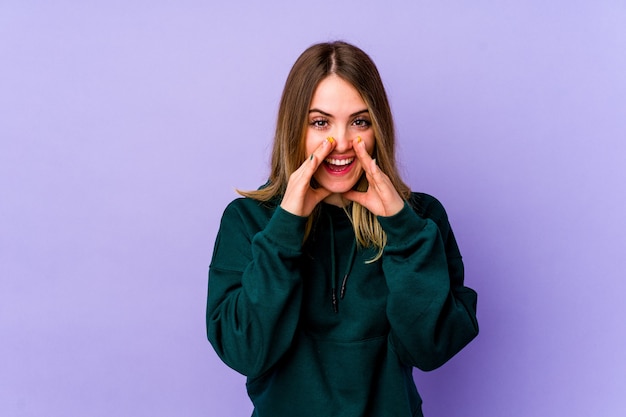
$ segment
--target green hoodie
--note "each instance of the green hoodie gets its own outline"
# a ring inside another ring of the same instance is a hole
[[[322,203],[310,236],[302,245],[307,218],[293,215],[276,205],[243,198],[233,201],[224,211],[210,267],[207,315],[207,335],[218,355],[228,366],[247,376],[247,390],[255,408],[253,417],[365,417],[422,416],[421,401],[412,377],[412,367],[428,371],[441,366],[477,335],[476,293],[463,285],[464,276],[462,259],[443,206],[430,195],[414,193],[403,209],[392,217],[377,217],[387,236],[387,243],[381,258],[371,263],[377,249],[357,247],[350,219],[343,209]]]

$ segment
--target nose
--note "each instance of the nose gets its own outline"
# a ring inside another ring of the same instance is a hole
[[[334,151],[340,153],[345,152],[352,148],[352,138],[349,137],[346,129],[339,129],[334,132],[333,138],[336,140],[336,145]]]

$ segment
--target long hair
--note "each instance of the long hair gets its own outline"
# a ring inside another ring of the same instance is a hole
[[[251,191],[238,191],[241,195],[265,202],[279,198],[284,194],[290,176],[305,160],[305,139],[309,108],[313,95],[319,83],[333,73],[353,86],[359,93],[365,102],[372,120],[375,142],[372,158],[375,158],[380,169],[387,175],[402,198],[406,200],[410,197],[410,189],[402,180],[398,172],[395,156],[395,133],[393,120],[387,96],[379,73],[373,61],[364,51],[353,45],[340,41],[315,44],[304,51],[295,62],[287,78],[280,102],[271,160],[271,170],[268,182],[262,189]],[[352,203],[351,217],[357,241],[363,247],[373,246],[378,248],[379,252],[375,259],[379,258],[386,243],[386,236],[374,214],[359,204]],[[354,188],[359,191],[367,191],[368,184],[364,172]],[[315,211],[309,219],[305,241],[310,231]]]

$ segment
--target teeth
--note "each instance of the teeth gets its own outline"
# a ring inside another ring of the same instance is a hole
[[[342,166],[347,165],[353,162],[354,158],[342,159],[334,159],[329,158],[325,159],[325,162],[332,165]]]

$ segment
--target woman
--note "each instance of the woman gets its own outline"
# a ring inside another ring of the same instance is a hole
[[[412,192],[397,173],[393,121],[383,84],[372,60],[359,48],[343,42],[315,44],[299,56],[288,77],[280,104],[269,181],[258,190],[245,192],[228,206],[223,215],[210,267],[207,318],[208,338],[224,363],[247,377],[247,389],[257,417],[308,416],[421,416],[421,401],[412,378],[412,367],[430,371],[446,362],[477,335],[476,293],[463,285],[463,263],[443,206],[431,196]]]

